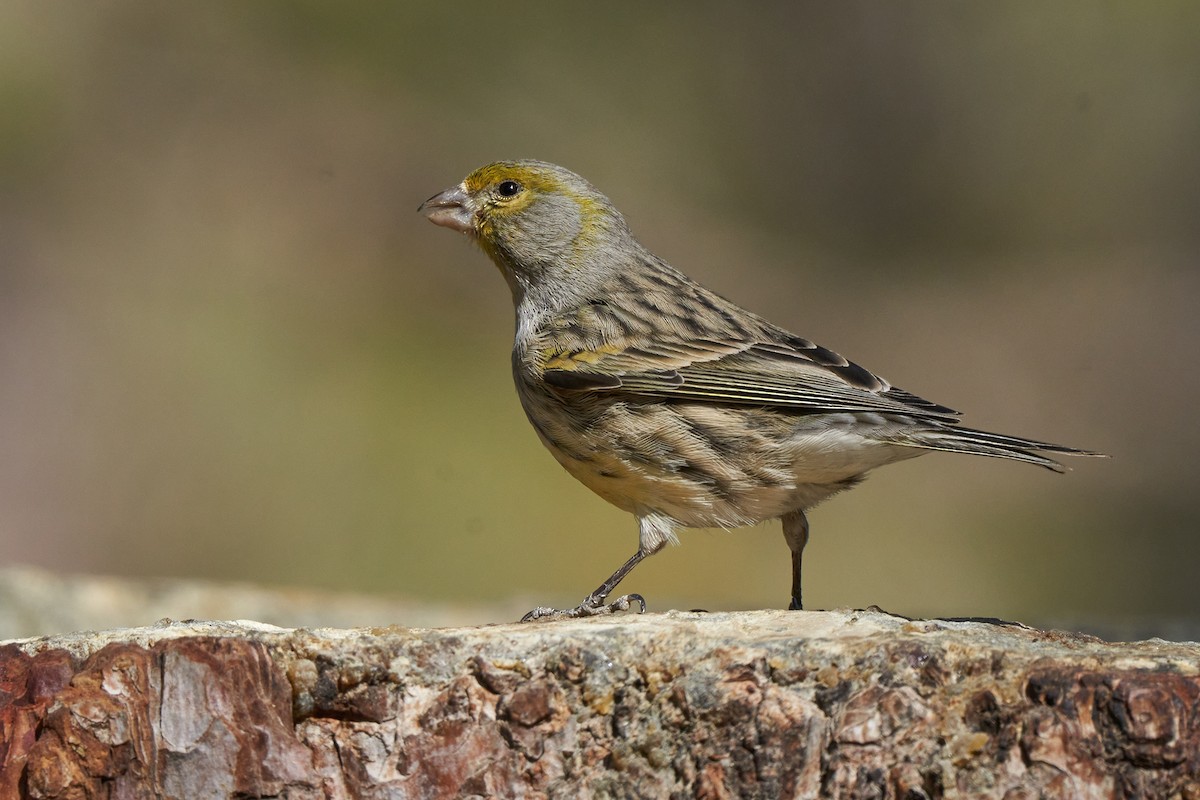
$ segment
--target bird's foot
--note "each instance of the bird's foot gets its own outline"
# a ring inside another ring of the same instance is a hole
[[[538,607],[529,612],[521,618],[520,622],[528,622],[546,619],[571,619],[607,615],[627,611],[636,604],[639,614],[646,612],[646,602],[640,594],[628,594],[606,603],[606,596],[589,595],[579,606],[569,609],[556,609],[548,607]]]

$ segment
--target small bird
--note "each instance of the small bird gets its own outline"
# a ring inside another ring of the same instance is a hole
[[[870,470],[935,450],[1014,459],[1064,473],[1062,464],[1036,451],[1092,457],[1100,453],[958,426],[958,412],[905,391],[836,353],[774,325],[695,282],[640,245],[613,204],[583,178],[561,167],[533,159],[490,163],[418,207],[432,223],[466,234],[494,261],[510,287],[517,317],[512,363],[518,398],[541,441],[570,474],[610,503],[636,516],[640,533],[638,551],[573,609],[534,608],[522,620],[585,617],[647,606],[639,594],[608,598],[635,565],[677,539],[679,528],[748,526],[779,517],[791,556],[791,609],[802,609],[801,561],[810,530],[805,512],[828,497],[858,484]]]

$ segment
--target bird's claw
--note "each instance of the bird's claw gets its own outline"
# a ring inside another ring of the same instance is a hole
[[[635,603],[638,607],[637,613],[644,613],[647,607],[644,598],[638,594],[628,594],[606,603],[606,598],[589,595],[579,606],[569,609],[556,609],[548,607],[538,607],[529,612],[521,618],[520,622],[528,622],[546,619],[570,619],[609,615],[629,610]]]

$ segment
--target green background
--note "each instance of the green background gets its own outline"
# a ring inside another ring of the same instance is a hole
[[[887,469],[812,513],[805,596],[811,607],[879,605],[902,613],[1047,619],[1194,618],[1200,606],[1195,349],[1200,336],[1200,8],[1196,3],[629,3],[9,2],[0,9],[0,559],[66,571],[204,577],[400,594],[433,602],[573,604],[635,550],[635,523],[566,476],[528,430],[508,377],[513,313],[505,284],[481,252],[415,213],[417,204],[489,160],[530,156],[567,165],[608,193],[649,248],[724,295],[918,393],[963,410],[970,425],[1106,451],[1111,461],[1076,461],[1065,478],[1019,464],[937,455]],[[774,608],[786,602],[789,562],[777,523],[735,532],[697,531],[639,568],[623,588],[645,594],[653,607]]]

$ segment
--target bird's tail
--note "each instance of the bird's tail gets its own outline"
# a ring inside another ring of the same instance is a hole
[[[959,428],[946,426],[919,431],[897,444],[931,450],[965,453],[1027,462],[1061,473],[1066,472],[1066,468],[1055,460],[1040,453],[1044,452],[1072,456],[1107,457],[1106,454],[1050,443],[967,428]]]

